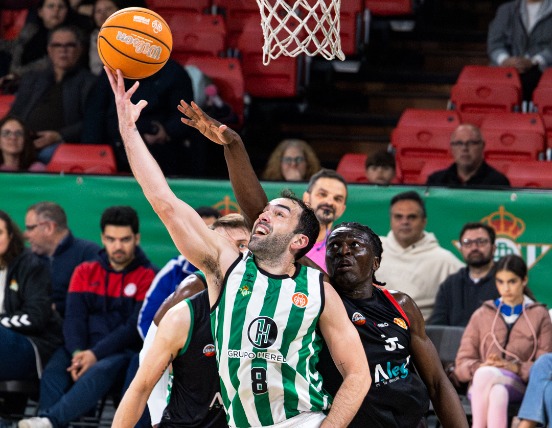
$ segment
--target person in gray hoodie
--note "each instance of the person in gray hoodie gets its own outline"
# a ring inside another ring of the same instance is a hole
[[[498,8],[495,17],[490,24],[488,32],[487,45],[488,56],[492,64],[507,67],[514,67],[518,70],[522,82],[523,100],[530,100],[533,91],[537,84],[543,70],[552,64],[552,0],[515,0],[503,4]]]
[[[438,240],[433,233],[425,231],[427,220],[425,205],[419,194],[413,190],[395,195],[391,200],[390,213],[391,231],[382,240],[383,250],[386,257],[382,259],[378,274],[378,279],[386,284],[388,288],[397,290],[407,294],[413,299],[420,309],[425,319],[429,317],[432,311],[439,286],[448,276],[458,271],[464,264],[449,251],[439,246]]]

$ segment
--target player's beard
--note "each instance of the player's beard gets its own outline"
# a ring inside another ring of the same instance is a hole
[[[287,251],[291,240],[295,233],[292,232],[287,234],[275,235],[271,234],[262,237],[258,236],[252,236],[248,246],[257,259],[262,260],[277,260]]]

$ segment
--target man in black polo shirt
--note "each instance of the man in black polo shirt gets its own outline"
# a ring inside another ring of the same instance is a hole
[[[484,150],[485,144],[479,128],[471,124],[461,124],[452,132],[450,144],[452,156],[455,162],[449,168],[435,172],[428,177],[426,185],[449,186],[462,186],[471,187],[480,186],[484,187],[491,186],[511,187],[508,178],[489,165],[484,160]]]

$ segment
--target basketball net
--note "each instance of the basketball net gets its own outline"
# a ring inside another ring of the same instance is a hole
[[[345,57],[342,51],[340,37],[340,10],[341,0],[295,0],[292,4],[286,0],[257,0],[261,15],[261,25],[264,37],[263,54],[263,64],[268,65],[271,59],[275,59],[282,55],[293,57],[303,53],[309,56],[321,55],[328,60],[337,58],[344,61]]]

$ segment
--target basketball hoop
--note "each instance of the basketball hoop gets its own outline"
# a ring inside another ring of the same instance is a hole
[[[261,15],[261,25],[264,37],[263,54],[263,64],[268,65],[271,59],[275,59],[282,55],[293,57],[303,53],[309,56],[321,55],[328,60],[337,58],[344,61],[345,57],[342,51],[340,37],[340,10],[341,0],[294,0],[293,2],[286,0],[257,0]]]

